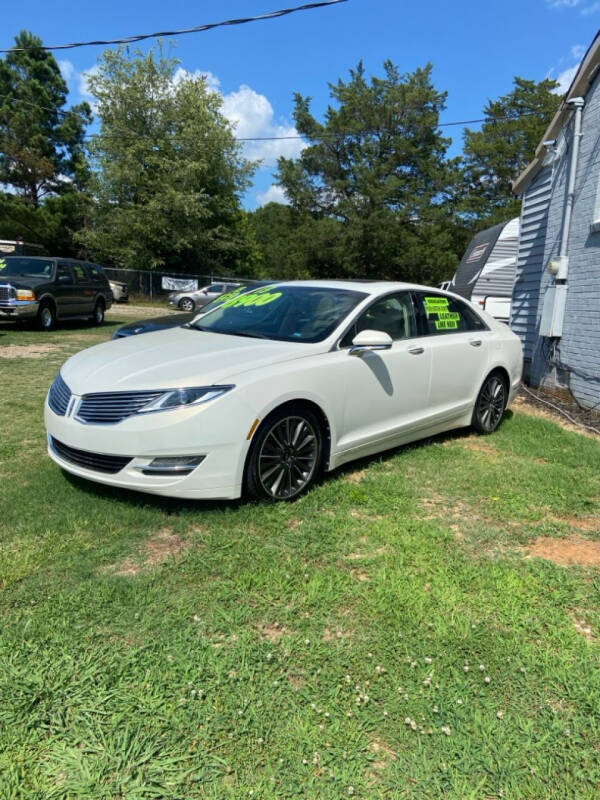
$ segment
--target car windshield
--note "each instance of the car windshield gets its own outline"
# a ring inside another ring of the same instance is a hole
[[[0,258],[0,279],[9,276],[44,277],[51,278],[53,271],[54,261],[36,258],[18,257],[8,257]]]
[[[264,286],[256,290],[237,293],[232,297],[221,301],[217,308],[194,322],[190,327],[202,331],[283,341],[311,343],[320,342],[329,336],[352,310],[366,297],[364,293],[348,290],[284,284]]]

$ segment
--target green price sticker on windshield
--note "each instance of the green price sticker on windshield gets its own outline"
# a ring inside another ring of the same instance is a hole
[[[282,292],[271,292],[272,286],[268,286],[242,294],[237,295],[224,302],[221,307],[224,308],[233,308],[244,307],[263,306],[276,301],[282,296]]]
[[[4,270],[6,268],[7,264],[5,260],[4,259],[0,259],[0,271]]]

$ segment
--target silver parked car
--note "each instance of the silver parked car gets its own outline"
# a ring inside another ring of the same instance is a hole
[[[243,284],[237,283],[213,283],[209,285],[192,292],[186,291],[172,292],[168,297],[168,304],[173,307],[177,307],[183,311],[191,312],[206,305],[221,295],[237,288]]]
[[[128,302],[129,298],[128,291],[128,285],[122,282],[110,280],[109,282],[111,290],[113,294],[113,298],[115,302]]]

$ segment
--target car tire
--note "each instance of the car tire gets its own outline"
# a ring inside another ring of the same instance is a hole
[[[472,419],[472,426],[478,433],[486,435],[495,431],[501,423],[508,401],[508,394],[506,381],[500,373],[495,372],[488,375],[481,388],[474,407]]]
[[[323,432],[318,418],[310,409],[298,404],[288,404],[269,415],[260,426],[254,437],[248,457],[245,484],[246,494],[253,499],[272,501],[291,501],[303,494],[315,483],[321,473],[323,456]]]
[[[188,297],[183,297],[179,302],[178,306],[182,311],[189,312],[193,312],[195,309],[195,303],[192,299]]]
[[[39,330],[46,332],[53,330],[56,324],[56,312],[52,302],[45,301],[40,304],[37,316],[37,326]]]
[[[99,326],[103,324],[105,316],[105,306],[103,300],[98,299],[95,304],[93,313],[91,318],[94,325]]]

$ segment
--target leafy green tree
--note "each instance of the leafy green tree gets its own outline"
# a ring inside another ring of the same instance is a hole
[[[297,128],[310,143],[297,160],[280,159],[278,177],[303,225],[311,230],[312,241],[319,244],[320,258],[310,264],[311,271],[323,276],[330,275],[413,280],[432,282],[451,275],[458,261],[458,253],[454,250],[455,188],[458,182],[457,162],[448,160],[446,154],[450,141],[439,132],[439,116],[445,106],[446,94],[437,91],[432,82],[430,65],[403,76],[391,61],[385,61],[383,77],[366,78],[362,62],[350,74],[350,80],[330,84],[331,96],[335,103],[327,108],[324,122],[318,122],[311,112],[309,99],[296,94],[294,116]]]
[[[246,259],[253,255],[238,197],[247,187],[255,166],[244,159],[231,127],[221,113],[222,97],[208,88],[204,79],[188,75],[175,77],[177,62],[150,51],[147,55],[137,51],[131,57],[123,48],[104,52],[97,72],[89,80],[90,89],[97,99],[101,130],[91,141],[90,150],[94,171],[91,186],[93,199],[90,224],[81,234],[81,240],[96,258],[125,267],[148,269],[167,267],[172,270],[226,273],[242,269]]]
[[[85,130],[91,119],[90,107],[86,102],[65,110],[68,89],[53,55],[41,48],[42,40],[24,30],[15,39],[15,47],[32,49],[11,51],[0,62],[0,182],[13,188],[17,194],[36,207],[44,197],[76,190],[85,182],[88,173],[84,144]]]
[[[557,83],[549,79],[537,82],[516,76],[512,91],[496,100],[488,102],[484,110],[487,120],[478,131],[467,129],[464,135],[464,183],[462,207],[480,229],[520,215],[520,200],[514,197],[512,191],[512,182],[532,159],[546,129],[562,101],[562,96],[556,93]]]

